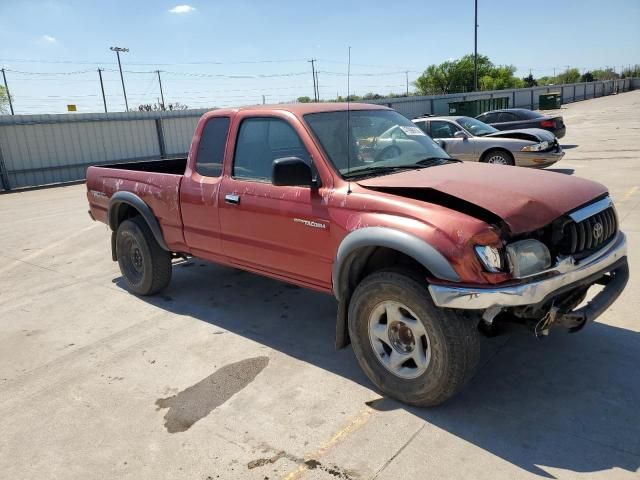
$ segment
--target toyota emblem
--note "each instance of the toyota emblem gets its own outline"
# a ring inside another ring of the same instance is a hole
[[[599,240],[602,238],[603,234],[603,227],[602,223],[598,222],[593,226],[593,228],[592,233],[595,240]]]

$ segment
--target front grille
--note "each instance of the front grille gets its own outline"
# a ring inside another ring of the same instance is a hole
[[[570,255],[579,259],[587,256],[596,251],[611,240],[618,231],[618,223],[614,207],[610,206],[609,207],[595,214],[580,222],[576,222],[569,218],[560,224],[554,236],[556,241],[554,243],[558,254],[563,255]]]

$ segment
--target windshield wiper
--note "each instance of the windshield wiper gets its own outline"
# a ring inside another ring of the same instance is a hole
[[[458,162],[459,160],[447,157],[426,157],[416,162],[411,164],[375,166],[364,168],[342,174],[344,178],[353,178],[357,177],[391,173],[402,170],[416,170],[444,164],[450,162]]]
[[[426,157],[416,162],[416,165],[423,167],[435,166],[450,162],[455,162],[459,161],[450,157]]]
[[[401,170],[408,170],[425,168],[427,166],[417,163],[415,164],[404,165],[388,166],[375,166],[364,168],[349,172],[344,173],[343,177],[347,178],[351,178],[361,176],[365,176],[378,173],[383,174],[390,173]]]

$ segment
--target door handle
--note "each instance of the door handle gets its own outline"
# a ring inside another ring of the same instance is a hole
[[[240,203],[240,196],[235,194],[228,194],[226,195],[225,196],[225,202],[230,204],[234,204],[236,205]]]

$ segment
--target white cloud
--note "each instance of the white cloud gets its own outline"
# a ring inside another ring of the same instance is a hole
[[[184,14],[192,12],[196,10],[194,6],[188,5],[178,5],[169,10],[170,13],[179,14]]]
[[[41,40],[46,43],[51,44],[57,43],[57,39],[55,37],[48,35],[44,34],[46,35],[42,35]]]

